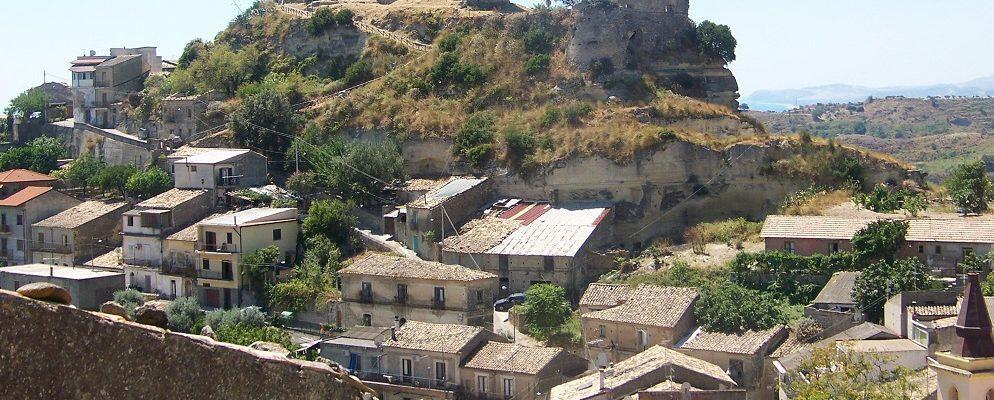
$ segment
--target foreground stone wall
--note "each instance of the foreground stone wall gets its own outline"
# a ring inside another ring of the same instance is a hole
[[[97,399],[117,398],[168,399],[212,398],[219,399],[359,399],[361,386],[356,380],[321,363],[292,360],[274,354],[214,341],[206,337],[169,332],[157,328],[126,322],[115,317],[29,299],[12,292],[0,290],[0,382],[4,398]]]

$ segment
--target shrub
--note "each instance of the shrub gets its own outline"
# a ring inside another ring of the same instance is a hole
[[[884,303],[891,296],[905,291],[916,290],[922,290],[932,288],[933,282],[929,268],[922,263],[917,257],[903,260],[889,261],[880,261],[865,267],[855,283],[852,293],[854,300],[867,316],[869,320],[875,322],[880,321],[882,316]]]
[[[223,327],[237,325],[242,325],[252,327],[260,327],[265,326],[265,315],[256,307],[247,307],[243,309],[230,309],[226,310],[220,309],[214,310],[207,312],[204,320],[204,324],[210,326],[216,330]]]
[[[736,59],[735,50],[737,46],[737,42],[727,25],[719,25],[709,21],[705,21],[697,26],[696,33],[699,49],[701,53],[714,59],[719,59],[729,63]]]
[[[550,60],[549,56],[546,54],[537,54],[529,57],[525,64],[525,73],[530,76],[540,75],[548,72]]]
[[[553,126],[557,124],[562,120],[563,116],[563,112],[558,108],[550,107],[545,109],[541,118],[540,123],[542,127],[549,127]]]
[[[533,135],[529,132],[524,131],[517,127],[512,126],[505,128],[503,134],[507,149],[508,158],[513,164],[518,164],[528,156],[534,153],[537,143]]]
[[[763,330],[788,322],[780,309],[780,304],[771,294],[745,288],[730,282],[723,282],[716,285],[707,287],[703,289],[694,311],[698,323],[705,329],[709,331],[735,333],[751,330]]]
[[[429,69],[428,74],[429,81],[435,85],[453,84],[470,85],[475,85],[485,81],[486,75],[480,67],[474,64],[460,61],[458,55],[453,52],[446,52],[441,55],[434,65]]]
[[[107,191],[113,190],[117,190],[121,195],[125,194],[127,190],[126,186],[131,177],[139,171],[131,165],[115,165],[106,167],[97,174],[91,177],[91,185],[95,186]]]
[[[581,102],[576,102],[564,108],[563,115],[567,122],[572,125],[578,125],[582,123],[582,119],[590,114],[593,110],[593,106],[587,103]]]
[[[145,302],[144,296],[137,290],[131,288],[117,291],[113,295],[115,302],[123,306],[128,316],[133,318],[134,314],[134,310]]]
[[[723,221],[701,223],[686,230],[684,234],[685,239],[689,242],[698,241],[705,244],[710,243],[726,243],[731,244],[734,242],[740,243],[744,241],[748,241],[757,238],[762,228],[762,222],[749,222],[743,218],[736,218]]]
[[[563,287],[550,284],[534,284],[525,293],[525,300],[521,312],[526,328],[531,332],[536,332],[541,336],[548,336],[548,333],[559,330],[570,316],[572,312]]]
[[[308,309],[313,303],[318,295],[317,291],[306,282],[297,279],[278,283],[271,288],[269,296],[270,302],[270,306],[277,311],[284,311],[299,312]]]
[[[456,51],[458,46],[466,36],[466,30],[458,29],[453,31],[446,34],[439,39],[438,44],[439,51],[444,52],[452,52]]]
[[[457,131],[453,139],[454,145],[453,150],[454,154],[463,156],[473,164],[479,166],[491,155],[493,147],[492,143],[494,139],[494,119],[489,113],[476,113],[469,116],[460,127]]]
[[[195,297],[181,297],[168,304],[165,310],[167,316],[169,328],[174,331],[183,332],[190,332],[195,323],[202,313],[202,311]]]
[[[915,216],[926,207],[926,203],[922,196],[904,188],[891,189],[883,185],[878,185],[868,194],[859,193],[853,196],[853,201],[862,207],[875,212],[887,213],[896,211],[902,209],[906,210],[911,215]]]
[[[331,200],[320,200],[313,202],[309,208],[308,213],[302,224],[302,230],[304,237],[308,239],[322,237],[329,239],[340,248],[349,249],[354,245],[355,235],[353,228],[358,222],[352,211],[352,205],[337,199]]]
[[[173,184],[170,176],[164,171],[157,167],[152,167],[144,171],[135,173],[128,178],[125,188],[129,195],[142,199],[146,199],[162,193],[171,188]]]
[[[295,115],[293,105],[288,95],[272,88],[263,88],[262,91],[243,100],[238,108],[229,115],[228,126],[237,142],[246,147],[260,149],[277,154],[284,154],[291,142],[291,138],[287,136],[296,132],[300,124]]]
[[[242,324],[236,324],[234,325],[225,325],[214,330],[219,340],[225,342],[239,345],[248,346],[258,341],[277,343],[291,351],[295,349],[290,338],[289,334],[278,328],[267,326],[253,326]]]
[[[373,68],[372,63],[366,60],[361,60],[354,63],[347,68],[343,79],[350,85],[355,85],[373,79],[374,75],[372,70]]]
[[[870,223],[854,235],[851,241],[853,250],[863,261],[870,261],[883,259],[888,260],[893,260],[897,251],[903,246],[909,225],[908,221],[894,220],[878,220]]]
[[[343,26],[349,26],[353,24],[354,16],[354,12],[349,9],[343,8],[336,12],[334,16],[334,21],[336,25]]]
[[[554,39],[553,35],[541,27],[534,27],[526,31],[522,39],[525,51],[531,54],[547,54],[552,50]]]

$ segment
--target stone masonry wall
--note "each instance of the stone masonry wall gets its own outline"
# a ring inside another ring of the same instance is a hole
[[[42,399],[185,399],[204,398],[227,399],[361,399],[361,383],[325,364],[287,359],[281,356],[234,345],[216,342],[203,336],[167,332],[158,328],[126,322],[116,317],[88,312],[69,307],[29,299],[8,291],[0,291],[0,366],[0,385],[5,399]]]

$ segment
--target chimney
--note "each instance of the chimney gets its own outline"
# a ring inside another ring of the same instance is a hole
[[[598,375],[597,388],[600,392],[605,390],[605,380],[607,373],[607,367],[602,367],[598,371]],[[609,367],[613,368],[613,363],[611,363]]]

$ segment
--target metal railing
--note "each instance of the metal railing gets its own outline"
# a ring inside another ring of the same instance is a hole
[[[368,374],[362,379],[365,381],[376,382],[415,387],[432,389],[450,391],[457,391],[461,389],[461,385],[452,382],[447,379],[438,380],[440,379],[400,375],[384,374]]]
[[[44,243],[36,243],[32,244],[32,251],[55,253],[64,254],[72,254],[72,246],[68,244],[52,243]]]
[[[198,242],[195,246],[196,250],[201,251],[207,252],[222,253],[239,253],[237,246],[233,243],[202,243]]]

